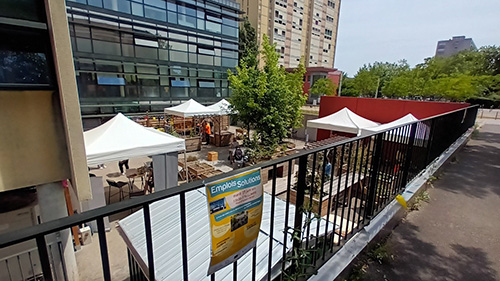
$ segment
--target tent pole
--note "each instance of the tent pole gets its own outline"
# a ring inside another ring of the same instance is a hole
[[[188,172],[187,161],[186,150],[184,150],[184,161],[186,177],[186,182],[189,182]]]

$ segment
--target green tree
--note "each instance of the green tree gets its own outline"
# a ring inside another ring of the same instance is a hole
[[[230,100],[232,106],[238,113],[237,119],[243,122],[256,131],[257,138],[261,145],[271,148],[275,148],[287,135],[290,128],[297,127],[301,124],[302,116],[300,109],[305,103],[305,98],[302,91],[305,69],[302,63],[296,71],[291,73],[287,73],[284,68],[279,66],[278,62],[279,58],[279,54],[275,52],[276,45],[271,45],[267,36],[263,36],[262,53],[265,64],[262,71],[255,66],[249,66],[244,60],[241,66],[237,68],[237,73],[228,72],[230,84],[233,94]]]
[[[253,66],[257,65],[258,61],[257,62],[258,51],[257,38],[255,29],[252,26],[247,17],[245,17],[243,23],[240,27],[239,32],[239,64],[241,67],[241,62],[244,61],[246,62],[248,66]]]
[[[330,96],[335,95],[335,93],[337,89],[337,85],[334,84],[330,79],[326,78],[323,78],[316,80],[310,89],[309,93],[312,95],[316,96],[320,96],[325,95]]]
[[[358,94],[362,96],[370,97],[374,97],[378,87],[379,83],[379,78],[372,72],[366,69],[360,69],[356,75],[353,80],[353,87]]]

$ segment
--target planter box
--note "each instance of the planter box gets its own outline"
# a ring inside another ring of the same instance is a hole
[[[191,138],[185,138],[186,152],[197,151],[201,150],[201,137],[195,137]]]
[[[323,216],[327,214],[329,210],[328,209],[328,202],[329,196],[323,196],[321,204],[321,216]],[[318,212],[319,210],[320,200],[316,198],[313,197],[312,207],[312,211],[315,213],[319,214]],[[290,203],[296,205],[297,191],[291,188],[290,193]],[[310,202],[310,196],[306,194],[304,200],[304,206],[309,206]]]
[[[220,134],[217,132],[210,136],[210,143],[218,147],[227,146],[229,145],[233,135],[233,133],[229,132],[221,132],[221,134]]]
[[[285,162],[283,163],[279,164],[278,163],[276,171],[277,173],[276,178],[287,177],[288,175],[288,170],[289,162]],[[262,184],[266,183],[270,180],[272,180],[273,174],[272,176],[273,169],[272,165],[271,167],[264,168],[262,169],[261,178]],[[292,165],[292,175],[294,171],[294,168]],[[293,159],[292,164],[293,166],[295,159],[294,161]]]

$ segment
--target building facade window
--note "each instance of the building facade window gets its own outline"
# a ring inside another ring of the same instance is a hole
[[[108,103],[121,103],[157,100],[167,101],[195,98],[202,102],[218,101],[222,97],[227,97],[230,93],[227,80],[227,69],[235,70],[238,60],[238,38],[239,6],[232,0],[228,0],[233,8],[203,1],[127,0],[67,0],[67,11],[73,48],[78,87],[82,104],[102,103],[102,97]]]

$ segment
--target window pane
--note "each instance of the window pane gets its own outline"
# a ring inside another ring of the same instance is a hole
[[[97,71],[116,72],[122,72],[122,68],[121,63],[119,63],[111,61],[96,61],[96,69]]]
[[[92,6],[101,7],[102,9],[103,5],[102,0],[88,0],[88,4]]]
[[[197,19],[197,28],[201,30],[204,30],[205,28],[205,21],[202,19]]]
[[[189,56],[189,63],[195,63],[196,65],[197,61],[197,55],[195,54],[190,53]]]
[[[119,33],[120,32],[114,31],[98,28],[92,28],[92,39],[94,39],[112,42],[120,42]]]
[[[198,48],[198,53],[203,54],[210,55],[214,56],[212,55],[216,55],[215,54],[214,50],[206,49],[202,48]]]
[[[79,59],[78,61],[79,69],[84,70],[94,70],[94,65],[92,60],[83,59]]]
[[[0,0],[0,17],[6,17],[20,19],[30,20],[40,22],[45,22],[45,16],[44,1],[36,0]]]
[[[159,9],[147,6],[144,6],[145,12],[145,16],[146,18],[150,18],[162,21],[166,21],[166,11],[164,10]]]
[[[136,46],[135,49],[136,53],[136,57],[152,59],[157,59],[157,49],[155,48],[144,47]]]
[[[159,97],[160,95],[158,86],[139,86],[139,93],[141,97]]]
[[[206,30],[209,31],[217,33],[221,33],[221,24],[215,23],[208,21],[206,21]]]
[[[174,11],[175,12],[177,8],[177,5],[173,3],[169,2],[167,2],[167,9],[171,11]]]
[[[19,50],[12,51],[10,50],[0,50],[0,76],[0,85],[4,83],[40,84],[50,84],[50,69],[47,60],[46,54],[42,53],[30,52]]]
[[[182,62],[188,62],[188,54],[184,52],[172,51],[170,51],[170,55],[171,61]]]
[[[198,96],[201,97],[215,97],[215,93],[213,88],[199,88],[198,91]]]
[[[224,25],[222,25],[222,33],[226,35],[234,37],[238,37],[238,29],[236,28],[231,27]]]
[[[171,75],[177,75],[184,76],[188,76],[188,70],[179,66],[172,66],[171,69]]]
[[[156,66],[151,66],[137,65],[136,70],[137,68],[137,73],[155,74],[159,73],[157,71],[157,70]]]
[[[97,40],[93,40],[94,51],[95,53],[111,55],[115,55],[119,56],[121,55],[120,44],[116,43],[101,41]]]
[[[186,51],[187,53],[188,47],[186,43],[181,43],[173,41],[172,42],[171,40],[170,45],[171,50],[180,51]]]
[[[179,5],[178,8],[178,13],[184,14],[192,16],[196,16],[196,10],[191,8]]]
[[[198,55],[198,58],[199,64],[208,65],[213,65],[213,56],[205,55]]]
[[[213,72],[210,70],[203,69],[199,69],[198,73],[199,77],[206,77],[213,78]]]
[[[122,48],[123,56],[133,57],[134,55],[134,46],[129,44],[122,44]]]
[[[170,90],[172,97],[188,97],[189,88],[187,88],[171,87]]]
[[[170,12],[169,10],[168,15],[168,22],[170,23],[177,24],[177,14],[173,12]]]
[[[144,0],[144,3],[148,5],[154,6],[156,7],[165,9],[165,1],[163,0]]]
[[[169,59],[168,52],[169,54],[168,50],[159,49],[159,59],[162,60],[168,61]]]
[[[142,16],[140,17],[144,16],[143,5],[141,4],[136,3],[132,2],[132,14],[138,16]]]
[[[236,20],[231,19],[223,17],[222,22],[223,24],[228,25],[232,27],[238,27],[238,24]]]
[[[78,38],[76,38],[77,50],[81,52],[92,52],[91,41],[90,39]]]
[[[104,8],[126,13],[130,13],[130,2],[127,0],[105,0],[103,2],[104,4]]]
[[[135,69],[134,64],[130,63],[125,63],[123,64],[124,70],[124,72],[133,73],[135,73]]]
[[[178,16],[178,23],[181,25],[187,26],[189,27],[196,28],[196,19],[193,17],[188,16],[180,14]]]
[[[215,87],[215,83],[212,81],[199,81],[198,84],[199,82],[199,87],[202,88],[213,88]]]
[[[88,27],[79,25],[75,25],[74,24],[75,32],[76,37],[89,38],[90,38],[90,29]]]
[[[233,68],[236,67],[237,63],[237,60],[236,59],[232,59],[222,58],[222,66],[227,67]]]

